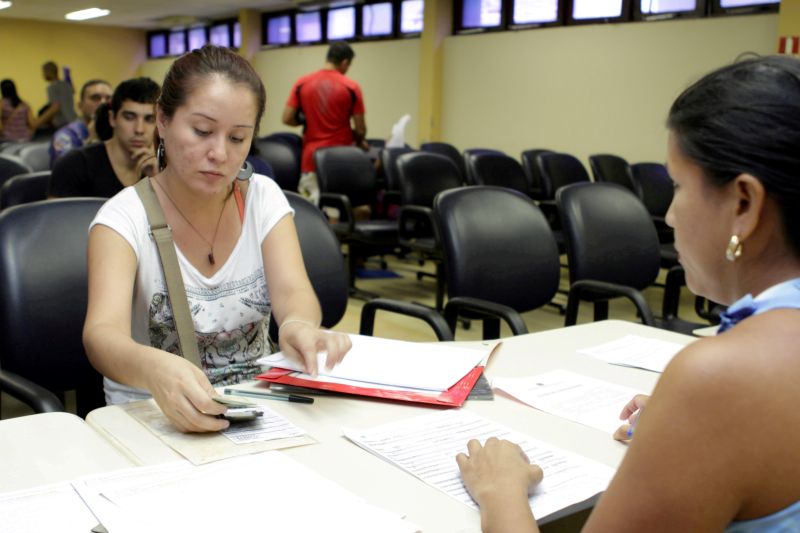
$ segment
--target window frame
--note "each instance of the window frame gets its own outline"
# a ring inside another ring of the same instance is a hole
[[[687,11],[681,11],[653,14],[644,14],[641,10],[641,0],[632,0],[632,20],[636,22],[643,22],[693,18],[700,18],[707,15],[709,6],[708,0],[695,0],[696,4],[695,9]]]

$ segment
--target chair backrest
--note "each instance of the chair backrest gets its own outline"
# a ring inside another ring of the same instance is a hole
[[[475,163],[475,157],[484,154],[505,155],[502,151],[494,149],[484,148],[471,148],[464,150],[463,157],[465,168],[465,183],[469,185],[479,185],[476,180],[474,167]]]
[[[427,142],[420,145],[420,151],[430,152],[442,155],[449,158],[457,167],[462,177],[462,182],[466,181],[466,173],[463,156],[456,147],[451,144],[443,142]]]
[[[640,290],[652,284],[658,275],[660,264],[660,257],[658,235],[649,214],[637,197],[622,186],[609,183],[580,183],[566,186],[558,190],[556,197],[566,244],[571,282],[588,279],[626,285]]]
[[[475,297],[510,306],[519,312],[531,310],[550,301],[558,289],[560,274],[558,250],[549,225],[538,207],[525,195],[505,188],[477,186],[448,190],[437,195],[434,204],[435,218],[443,247],[448,297],[460,296]]]
[[[306,270],[319,300],[322,311],[322,327],[333,327],[341,320],[347,308],[349,284],[347,269],[341,251],[339,242],[326,218],[319,209],[297,193],[286,191],[284,193],[295,212],[294,218]]]
[[[496,186],[509,188],[530,196],[530,190],[529,182],[520,163],[513,158],[504,154],[492,153],[478,153],[470,156],[472,167],[472,176],[476,185]]]
[[[0,189],[0,210],[16,205],[43,200],[47,199],[47,190],[51,174],[51,170],[42,171],[18,175],[13,177],[5,182]]]
[[[50,163],[49,144],[48,140],[43,142],[36,142],[28,144],[19,150],[18,155],[33,171],[41,171],[50,169]]]
[[[273,178],[283,190],[296,191],[300,177],[300,162],[295,153],[293,148],[286,142],[279,140],[267,138],[263,138],[254,140],[259,153],[258,157],[269,163],[274,172]]]
[[[555,194],[562,187],[574,183],[587,182],[591,181],[588,173],[582,163],[575,157],[569,154],[563,153],[552,152],[548,153],[541,153],[536,156],[536,160],[542,182],[542,199],[551,200],[555,198]]]
[[[18,157],[12,155],[0,154],[0,184],[14,176],[32,172],[32,169]]]
[[[13,207],[0,213],[0,285],[3,289],[3,296],[0,300],[0,335],[4,341],[0,353],[0,365],[3,369],[14,372],[54,392],[78,389],[79,414],[86,393],[97,399],[96,404],[103,405],[102,378],[89,364],[82,342],[82,331],[87,304],[87,260],[88,226],[106,199],[92,198],[70,198],[37,202]]]
[[[630,166],[626,160],[619,156],[611,154],[597,154],[589,156],[589,162],[595,181],[602,182],[616,183],[628,189],[632,192],[636,193],[637,191],[631,179]]]
[[[290,146],[297,157],[298,165],[302,155],[303,137],[293,132],[276,132],[261,138],[267,140],[278,140],[284,142]]]
[[[669,209],[674,193],[674,186],[665,166],[660,163],[637,163],[630,166],[631,175],[639,196],[650,214],[655,217],[664,217]]]
[[[384,188],[389,191],[395,191],[400,189],[397,167],[397,161],[399,157],[406,154],[416,151],[412,149],[404,147],[393,147],[391,148],[384,148],[380,153],[381,166],[384,178]]]
[[[552,150],[544,149],[530,149],[522,152],[521,157],[522,168],[525,173],[528,180],[532,198],[539,200],[542,199],[542,181],[536,159],[539,154],[546,153],[552,153]]]
[[[314,155],[320,189],[323,194],[327,192],[343,194],[349,198],[352,206],[365,205],[370,205],[376,200],[376,182],[375,169],[367,154],[361,149],[351,146],[339,146],[318,149]]]
[[[415,205],[433,208],[434,197],[440,192],[462,186],[462,177],[454,162],[449,158],[440,154],[423,152],[414,152],[403,155],[397,159],[397,167],[399,179],[399,187],[403,205]]]

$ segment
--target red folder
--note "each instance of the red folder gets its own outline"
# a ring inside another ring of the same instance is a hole
[[[463,404],[484,369],[484,366],[476,366],[460,380],[447,390],[442,392],[413,392],[354,386],[336,383],[322,382],[299,378],[292,375],[298,373],[297,371],[273,367],[264,373],[255,377],[264,381],[297,386],[314,389],[403,401],[457,407]]]

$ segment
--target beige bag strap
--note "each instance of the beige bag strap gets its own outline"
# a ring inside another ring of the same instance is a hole
[[[162,210],[149,178],[146,177],[140,180],[134,187],[144,206],[150,227],[150,232],[155,241],[157,246],[176,327],[182,356],[197,366],[202,369],[199,352],[193,323],[173,241],[171,230],[166,221]]]

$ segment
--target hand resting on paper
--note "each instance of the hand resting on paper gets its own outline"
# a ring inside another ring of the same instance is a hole
[[[478,440],[472,439],[467,444],[468,453],[459,453],[456,458],[464,484],[472,497],[480,507],[484,524],[493,520],[497,531],[532,532],[538,531],[528,500],[532,490],[543,480],[543,471],[538,465],[530,464],[529,459],[517,444],[492,437],[482,447]]]
[[[157,366],[148,373],[147,387],[156,402],[167,417],[181,432],[211,432],[226,429],[229,425],[228,421],[216,418],[216,416],[224,413],[228,408],[212,399],[217,394],[205,374],[191,363],[183,358],[171,354],[161,358]]]
[[[281,329],[279,343],[282,352],[289,358],[302,363],[307,374],[316,377],[318,373],[318,352],[327,352],[327,357],[325,363],[325,369],[330,370],[339,363],[350,349],[352,344],[350,338],[345,334],[326,331],[319,329],[308,323],[298,321],[289,323]]]
[[[629,442],[632,437],[633,430],[642,412],[650,397],[650,395],[638,394],[627,403],[621,412],[619,418],[628,421],[616,430],[613,436],[615,440],[625,443]]]

